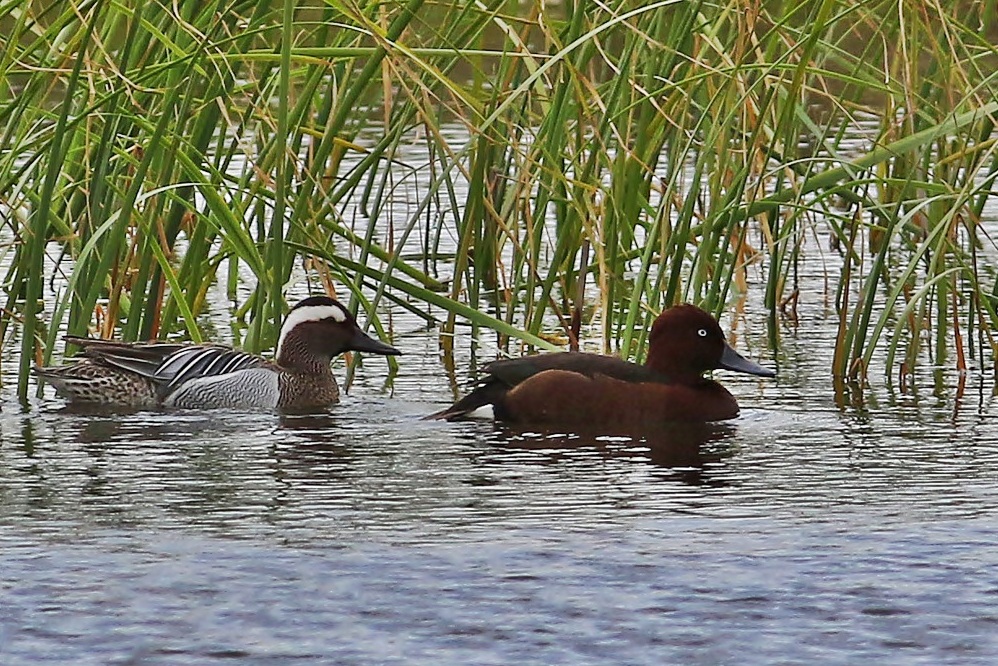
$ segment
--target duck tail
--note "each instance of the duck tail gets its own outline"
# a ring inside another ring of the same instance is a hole
[[[489,405],[495,405],[501,401],[509,387],[499,381],[492,379],[445,409],[422,417],[422,420],[446,420],[450,421],[459,419],[468,415],[480,408]]]

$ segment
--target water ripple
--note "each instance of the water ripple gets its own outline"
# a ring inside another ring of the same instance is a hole
[[[991,395],[969,392],[960,404],[947,389],[904,394],[872,389],[836,406],[821,352],[788,338],[786,363],[775,381],[724,377],[744,408],[741,417],[717,428],[674,430],[636,439],[508,429],[488,422],[440,423],[419,420],[444,402],[450,390],[432,354],[417,355],[386,395],[382,365],[367,362],[341,406],[308,416],[206,412],[73,413],[48,394],[25,412],[0,411],[0,662],[14,665],[44,663],[342,663],[431,664],[776,663],[991,664],[996,650],[998,460]],[[420,351],[432,347],[432,332],[402,340]]]

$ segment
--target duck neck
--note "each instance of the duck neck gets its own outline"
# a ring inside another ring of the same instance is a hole
[[[658,353],[656,349],[652,348],[649,352],[645,365],[652,370],[674,382],[689,384],[694,384],[703,380],[703,373],[694,371],[684,367],[682,363],[677,363],[666,354]]]
[[[277,364],[286,370],[294,372],[312,375],[322,375],[331,374],[330,364],[332,359],[329,355],[317,353],[309,349],[302,339],[288,337],[279,348],[276,360]]]

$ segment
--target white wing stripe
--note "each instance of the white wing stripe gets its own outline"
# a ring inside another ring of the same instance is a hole
[[[259,357],[239,351],[214,347],[199,347],[195,346],[180,351],[166,359],[157,370],[153,379],[160,383],[166,383],[164,390],[169,392],[186,382],[202,378],[222,376],[239,370],[263,366],[267,362]]]

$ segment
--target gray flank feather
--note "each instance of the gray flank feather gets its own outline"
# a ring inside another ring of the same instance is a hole
[[[266,364],[258,367],[250,367],[223,374],[193,378],[178,385],[175,390],[167,393],[163,399],[163,405],[168,406],[186,408],[257,408],[272,409],[277,407],[280,397],[279,374]]]

